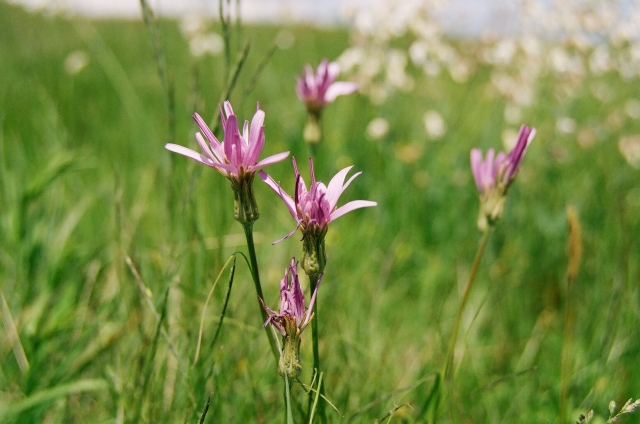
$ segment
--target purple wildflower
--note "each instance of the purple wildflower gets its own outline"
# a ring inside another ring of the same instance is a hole
[[[483,162],[482,153],[479,149],[475,148],[471,150],[471,166],[475,181],[480,193],[485,193],[497,188],[504,191],[512,183],[516,176],[525,153],[528,146],[534,137],[536,132],[535,128],[530,128],[525,125],[521,125],[516,145],[508,155],[503,152],[499,152],[496,156],[493,149],[489,149]]]
[[[345,182],[346,177],[352,166],[343,169],[334,176],[326,187],[322,182],[316,181],[312,159],[309,158],[311,177],[311,184],[308,190],[302,177],[298,170],[295,158],[292,159],[296,180],[295,194],[293,198],[283,191],[279,184],[263,171],[259,173],[261,179],[269,185],[284,202],[297,224],[295,228],[282,239],[290,237],[299,227],[303,234],[303,268],[308,275],[317,275],[323,272],[326,261],[326,256],[324,248],[324,238],[330,223],[348,212],[359,208],[377,206],[377,202],[362,200],[351,201],[338,208],[337,203],[342,193],[361,172],[355,174]]]
[[[285,152],[270,156],[257,162],[265,143],[264,128],[264,121],[265,113],[260,109],[259,104],[251,122],[245,121],[241,135],[238,126],[238,121],[229,101],[224,101],[224,109],[220,106],[220,114],[224,137],[221,143],[197,112],[193,117],[201,131],[196,133],[196,139],[204,154],[176,144],[166,144],[164,148],[216,169],[231,181],[235,200],[235,218],[242,224],[255,221],[259,215],[253,194],[252,183],[256,172],[267,166],[283,160],[288,156],[290,152]]]
[[[196,133],[196,139],[205,155],[179,145],[173,144],[164,145],[168,150],[178,153],[215,169],[230,179],[240,179],[245,174],[254,173],[264,167],[283,160],[288,156],[289,152],[280,153],[269,157],[258,162],[258,158],[261,153],[265,143],[264,128],[264,121],[265,113],[260,109],[259,104],[250,125],[248,121],[245,121],[242,135],[238,127],[238,121],[229,101],[224,101],[224,112],[220,105],[220,114],[224,135],[222,143],[218,140],[199,114],[195,113],[193,117],[207,140],[208,145],[200,132]]]
[[[315,114],[319,114],[325,106],[333,102],[337,96],[354,93],[358,88],[357,84],[352,82],[334,82],[339,73],[340,69],[338,62],[329,62],[325,58],[317,68],[315,72],[310,65],[306,65],[303,70],[302,76],[298,79],[296,89],[298,96],[306,105],[309,112]]]
[[[496,155],[493,149],[489,149],[484,161],[480,150],[475,148],[471,150],[470,158],[473,175],[480,194],[480,201],[481,205],[478,226],[482,231],[486,229],[502,216],[507,189],[515,179],[527,148],[536,134],[535,128],[530,128],[525,125],[521,125],[516,145],[508,155],[501,151]]]
[[[284,338],[284,345],[279,366],[280,375],[287,375],[292,378],[300,374],[299,354],[300,336],[313,317],[313,308],[318,288],[322,278],[321,274],[311,298],[308,308],[305,308],[305,299],[299,281],[297,270],[298,263],[293,257],[290,266],[285,270],[285,274],[280,283],[280,311],[277,313],[263,304],[268,316],[267,320],[264,324],[265,328],[270,322],[281,334]]]
[[[309,159],[311,178],[311,185],[308,190],[304,181],[298,170],[295,158],[292,159],[296,180],[296,186],[293,198],[283,191],[279,184],[263,171],[259,174],[262,180],[269,185],[284,202],[292,216],[297,221],[297,226],[286,238],[292,235],[299,226],[304,234],[311,232],[324,232],[332,221],[351,211],[359,208],[377,206],[377,202],[362,200],[351,201],[337,209],[337,203],[342,193],[361,172],[355,173],[345,184],[345,179],[352,166],[343,169],[334,176],[326,187],[321,181],[316,181],[312,159]]]

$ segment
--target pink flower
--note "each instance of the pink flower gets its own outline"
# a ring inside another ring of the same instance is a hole
[[[224,101],[224,112],[220,106],[220,113],[224,136],[223,142],[219,141],[197,112],[193,117],[200,128],[201,132],[196,133],[196,139],[204,154],[199,153],[188,148],[174,144],[166,144],[165,148],[171,151],[182,155],[213,168],[231,180],[241,180],[247,174],[251,175],[264,167],[283,160],[288,156],[289,152],[279,153],[257,162],[264,146],[265,139],[263,126],[265,114],[258,105],[257,110],[251,122],[245,121],[242,134],[238,128],[238,121],[229,101]],[[208,143],[204,140],[202,133],[206,138]]]
[[[521,125],[516,145],[508,155],[502,152],[495,154],[493,149],[489,149],[484,161],[480,149],[472,149],[470,155],[471,166],[476,184],[480,193],[480,211],[478,221],[478,227],[481,231],[485,231],[502,217],[508,187],[514,181],[527,148],[536,134],[536,129]]]
[[[497,188],[504,192],[513,181],[516,176],[525,153],[528,146],[534,137],[536,132],[535,128],[530,128],[525,125],[521,125],[516,145],[508,155],[503,152],[499,152],[496,156],[493,149],[489,149],[485,159],[482,158],[482,153],[479,149],[475,148],[471,150],[471,166],[476,184],[480,193],[487,193]]]
[[[270,323],[281,333],[283,337],[298,335],[304,330],[311,320],[313,316],[312,312],[316,297],[317,290],[320,283],[320,279],[312,296],[308,308],[305,308],[305,299],[299,281],[297,271],[298,263],[293,257],[290,266],[285,269],[285,274],[280,283],[280,295],[281,301],[279,314],[263,305],[268,316],[267,320],[264,324],[265,328]]]
[[[317,284],[308,307],[306,309],[304,295],[300,286],[297,270],[298,263],[293,257],[290,265],[285,271],[284,277],[280,283],[280,295],[281,301],[279,314],[266,306],[260,299],[268,317],[264,324],[265,328],[270,322],[277,329],[284,338],[279,365],[279,374],[293,378],[298,376],[302,368],[300,364],[299,349],[302,333],[313,317],[313,309],[316,298],[317,291],[323,275],[319,276]]]
[[[289,238],[299,226],[305,236],[310,233],[323,236],[329,224],[346,213],[359,208],[377,206],[377,202],[362,200],[351,201],[338,208],[337,203],[342,193],[361,172],[355,173],[345,184],[345,179],[352,166],[343,169],[334,176],[326,187],[324,183],[316,181],[312,161],[309,157],[311,177],[311,185],[308,190],[304,181],[298,170],[295,158],[292,159],[296,180],[294,199],[283,191],[279,184],[263,171],[259,173],[261,179],[271,187],[284,202],[297,224],[296,228],[284,238]]]
[[[302,76],[298,79],[296,89],[298,96],[306,105],[309,112],[319,114],[326,105],[333,102],[337,96],[342,95],[350,94],[356,91],[358,87],[354,82],[334,82],[340,71],[339,66],[337,62],[329,62],[325,58],[318,67],[315,73],[313,69],[310,65],[306,65],[303,70]]]

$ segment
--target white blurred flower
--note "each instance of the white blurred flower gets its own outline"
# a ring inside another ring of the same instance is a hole
[[[471,72],[469,65],[465,62],[458,60],[450,65],[448,68],[450,74],[453,80],[458,83],[463,83],[467,82]]]
[[[640,119],[640,100],[636,99],[629,99],[625,104],[624,109],[628,116],[634,119]]]
[[[295,41],[295,37],[290,31],[286,30],[280,30],[276,36],[275,42],[278,48],[282,50],[286,50],[292,47]]]
[[[522,110],[519,106],[512,104],[506,104],[504,112],[504,118],[507,123],[512,124],[517,124],[521,122]]]
[[[611,70],[612,66],[610,54],[608,47],[605,45],[599,45],[593,52],[589,58],[589,67],[591,72],[596,75],[600,75]]]
[[[407,62],[406,54],[398,50],[391,50],[388,54],[386,64],[386,68],[387,82],[392,86],[407,91],[411,90],[414,85],[413,79],[406,74],[405,70]]]
[[[193,15],[189,16],[186,16],[180,20],[179,27],[184,36],[188,39],[190,39],[205,32],[207,28],[207,23],[204,18],[199,15]]]
[[[513,150],[518,140],[518,131],[514,129],[504,129],[501,136],[504,150],[509,151]]]
[[[636,168],[640,169],[640,133],[635,135],[623,136],[619,141],[618,146],[620,151],[630,165]]]
[[[379,117],[372,120],[368,125],[366,131],[368,138],[374,140],[379,139],[383,137],[388,134],[389,128],[389,123],[383,118]]]
[[[432,110],[425,112],[424,119],[424,125],[428,136],[432,139],[438,139],[442,137],[447,131],[446,124],[444,120],[440,114],[437,111]]]
[[[560,132],[566,134],[570,134],[576,131],[577,127],[575,120],[569,117],[559,117],[556,122],[556,129]]]
[[[69,54],[66,58],[64,62],[64,68],[66,72],[70,75],[75,75],[81,71],[89,62],[89,57],[87,53],[81,50],[77,50]]]
[[[191,54],[195,57],[200,57],[206,54],[217,55],[221,53],[224,47],[224,41],[220,35],[216,33],[207,33],[209,34],[199,35],[194,37],[190,40],[189,45]]]

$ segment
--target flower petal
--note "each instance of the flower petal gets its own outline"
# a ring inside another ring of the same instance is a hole
[[[196,161],[212,167],[214,166],[214,162],[209,158],[195,151],[180,145],[169,143],[165,145],[166,149],[176,153],[180,154],[189,158]]]
[[[355,201],[351,201],[332,212],[330,216],[330,222],[335,220],[345,214],[349,212],[359,208],[370,207],[376,206],[377,202],[362,200],[357,200]]]
[[[270,156],[262,160],[256,164],[252,168],[254,171],[259,170],[267,166],[281,161],[285,159],[289,156],[290,152],[287,151]]]
[[[334,101],[337,97],[341,95],[345,95],[353,93],[358,90],[358,85],[353,82],[335,82],[327,88],[324,96],[324,100],[326,103],[330,103]]]
[[[293,218],[297,221],[297,217],[294,200],[283,190],[279,184],[274,181],[272,177],[268,175],[265,171],[259,171],[259,175],[262,180],[283,200]]]

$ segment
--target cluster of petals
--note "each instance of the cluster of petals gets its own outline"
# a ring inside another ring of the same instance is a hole
[[[292,158],[296,179],[295,193],[293,198],[283,191],[279,184],[263,171],[259,173],[261,179],[275,191],[284,202],[290,213],[297,223],[296,229],[283,238],[288,238],[300,227],[305,235],[310,230],[324,231],[332,221],[353,210],[360,208],[376,206],[377,202],[362,200],[357,200],[349,202],[338,208],[337,203],[342,193],[361,172],[356,173],[345,182],[346,177],[352,166],[343,169],[334,176],[327,186],[320,181],[316,181],[312,159],[309,158],[311,177],[311,183],[309,190],[298,170],[295,158]]]
[[[263,149],[265,141],[264,130],[264,123],[265,113],[260,108],[259,104],[251,122],[245,121],[241,135],[238,125],[238,119],[234,113],[229,101],[224,101],[224,109],[220,105],[220,114],[224,137],[221,143],[197,112],[193,117],[202,132],[196,132],[196,139],[204,154],[199,153],[186,147],[170,143],[165,145],[168,150],[182,155],[215,169],[230,179],[240,179],[246,174],[252,174],[266,166],[282,161],[288,156],[289,152],[280,153],[266,158],[258,162],[259,157]]]
[[[338,95],[344,95],[354,93],[358,88],[357,84],[352,82],[334,82],[340,72],[340,68],[338,62],[329,62],[325,58],[317,68],[315,72],[310,65],[306,65],[303,70],[302,76],[297,81],[296,91],[299,98],[306,104],[309,111],[318,113],[328,104],[332,103]]]
[[[518,139],[515,146],[507,156],[504,152],[500,152],[496,155],[493,149],[489,149],[486,156],[483,161],[482,153],[479,149],[475,148],[471,150],[470,158],[473,175],[477,186],[480,193],[487,193],[497,188],[503,191],[509,186],[516,176],[527,148],[535,136],[536,130],[525,125],[522,125],[518,134]]]
[[[280,295],[281,301],[279,313],[263,305],[268,315],[267,321],[264,324],[265,328],[270,322],[283,336],[292,335],[298,336],[304,330],[311,320],[313,316],[312,312],[316,297],[317,290],[323,276],[321,276],[312,295],[308,308],[305,308],[305,300],[303,292],[300,285],[297,271],[298,263],[293,257],[290,266],[285,270],[285,274],[280,283]],[[287,330],[295,332],[292,334],[288,334]]]

